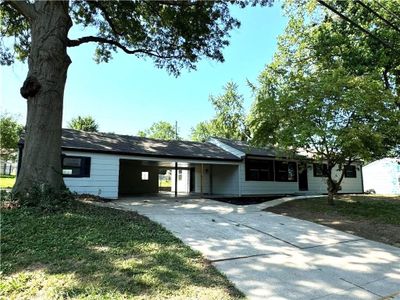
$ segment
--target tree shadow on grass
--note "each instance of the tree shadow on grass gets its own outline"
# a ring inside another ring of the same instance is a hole
[[[2,274],[4,281],[16,286],[11,281],[23,273],[30,274],[24,285],[31,288],[32,296],[44,291],[53,297],[70,298],[92,297],[97,298],[129,298],[137,296],[153,298],[174,296],[195,297],[200,293],[215,293],[214,297],[223,298],[243,297],[228,281],[211,266],[206,263],[200,255],[194,252],[160,226],[137,214],[92,206],[87,204],[74,203],[72,207],[62,212],[48,214],[20,209],[6,211],[3,215],[2,228]],[[40,271],[43,275],[36,287],[33,279]],[[7,287],[8,295],[19,292]]]

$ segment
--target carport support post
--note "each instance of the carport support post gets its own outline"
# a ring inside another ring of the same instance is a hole
[[[178,193],[177,188],[178,190],[178,164],[179,163],[175,162],[175,175],[174,173],[175,179],[175,197],[177,197]]]
[[[203,197],[203,169],[204,165],[202,163],[201,166],[201,172],[200,176],[201,180],[200,179],[201,183],[200,181],[200,187],[201,197]]]

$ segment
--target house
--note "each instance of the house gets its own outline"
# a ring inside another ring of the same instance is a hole
[[[373,191],[378,194],[387,194],[400,195],[400,158],[384,158],[370,163],[363,167],[363,174],[364,192]]]
[[[314,163],[301,157],[291,158],[278,153],[273,149],[248,147],[245,143],[218,138],[212,138],[206,143],[183,141],[166,141],[132,136],[103,133],[92,133],[63,128],[62,139],[63,169],[64,181],[72,191],[97,195],[105,198],[116,199],[121,196],[158,193],[161,189],[160,180],[166,173],[171,174],[171,193],[189,193],[236,196],[254,195],[289,194],[299,193],[304,194],[326,193],[326,177],[324,177],[324,165]],[[358,162],[348,168],[342,186],[342,193],[363,193],[361,166]]]

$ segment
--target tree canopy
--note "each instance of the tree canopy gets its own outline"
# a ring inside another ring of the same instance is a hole
[[[147,129],[142,131],[142,130],[138,132],[138,136],[152,138],[164,140],[178,140],[182,139],[180,138],[174,125],[168,122],[164,121],[160,121],[152,124],[150,128]]]
[[[92,116],[78,116],[76,117],[71,119],[68,125],[69,128],[79,130],[90,132],[97,132],[99,127],[97,123]]]
[[[177,75],[183,67],[195,70],[197,61],[203,56],[220,61],[224,60],[222,51],[229,43],[229,31],[240,26],[240,22],[229,14],[230,5],[236,4],[242,7],[259,4],[266,5],[273,1],[266,0],[260,1],[239,0],[239,1],[114,1],[71,1],[62,5],[68,12],[68,26],[80,26],[92,34],[74,39],[66,39],[66,47],[75,47],[85,43],[97,43],[95,55],[96,62],[108,62],[112,57],[112,53],[118,50],[141,57],[149,57],[153,60],[156,67],[165,68],[171,73]],[[1,30],[2,36],[14,38],[13,49],[3,44],[0,50],[1,63],[10,64],[16,59],[25,60],[28,56],[32,46],[31,41],[31,26],[38,18],[46,18],[40,14],[47,9],[48,1],[3,1],[0,8],[1,18]]]
[[[302,3],[290,2],[287,8],[290,19],[284,34],[279,39],[279,47],[272,62],[266,68],[259,77],[259,84],[255,87],[256,99],[251,112],[250,122],[253,136],[253,142],[257,144],[273,144],[290,149],[302,149],[313,154],[316,159],[327,163],[328,167],[327,179],[329,199],[332,204],[334,194],[338,191],[345,172],[345,166],[356,160],[378,158],[386,155],[398,145],[400,140],[399,129],[400,114],[396,104],[398,100],[395,79],[390,87],[385,82],[385,69],[383,64],[369,65],[366,60],[382,58],[368,40],[370,36],[363,36],[340,18],[334,16],[332,11],[315,6],[315,2]],[[386,27],[380,31],[375,26],[383,26],[377,23],[369,23],[370,27],[382,34],[386,31]],[[354,3],[343,8],[348,13]],[[395,78],[395,68],[391,68],[391,77]],[[338,176],[334,176],[337,167],[341,171]],[[393,52],[383,53],[388,59]]]
[[[210,120],[201,122],[192,129],[191,139],[195,141],[204,141],[213,136],[216,137],[220,137],[235,140],[247,140],[249,137],[249,132],[246,123],[246,115],[243,106],[243,96],[239,94],[237,84],[229,81],[223,88],[223,94],[216,96],[211,95],[209,99],[213,106],[215,111],[215,116]]]
[[[23,131],[23,126],[19,124],[15,118],[11,115],[4,113],[0,116],[0,142],[1,146],[0,149],[1,159],[5,161],[15,161],[17,156],[18,142]]]

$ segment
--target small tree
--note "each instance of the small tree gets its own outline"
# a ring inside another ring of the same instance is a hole
[[[192,128],[192,140],[199,141],[203,141],[207,139],[211,136],[220,137],[235,140],[248,140],[249,136],[249,131],[246,124],[246,117],[243,106],[243,96],[239,94],[237,83],[229,82],[223,87],[224,93],[218,96],[211,95],[209,99],[215,109],[216,115],[209,121],[204,121],[197,124],[195,128]]]
[[[208,139],[213,136],[218,136],[218,134],[212,121],[213,120],[209,121],[203,121],[197,124],[191,131],[191,140],[195,141],[204,142]]]
[[[158,121],[160,122],[153,123],[150,128],[143,131],[138,131],[138,136],[152,138],[166,140],[179,140],[181,139],[177,133],[177,129],[171,123],[164,121]]]
[[[328,204],[333,204],[334,195],[338,192],[345,174],[345,167],[358,159],[368,159],[385,155],[393,146],[396,141],[391,138],[396,136],[399,124],[399,112],[396,108],[395,98],[382,84],[379,76],[357,76],[349,75],[344,69],[324,70],[318,70],[311,74],[297,74],[297,78],[291,77],[292,81],[285,81],[271,68],[267,68],[260,80],[261,84],[257,91],[257,99],[252,111],[251,122],[255,143],[260,144],[272,143],[287,148],[295,149],[302,148],[314,154],[315,158],[327,163]],[[335,167],[340,171],[338,177],[334,176]]]
[[[72,129],[85,131],[90,132],[97,132],[99,127],[94,118],[90,116],[86,116],[82,117],[83,116],[79,116],[75,118],[74,118],[68,123],[68,127]]]
[[[11,161],[15,162],[17,155],[16,155],[18,148],[18,143],[20,136],[23,131],[23,126],[18,123],[12,115],[6,114],[2,114],[0,118],[0,145],[1,143],[0,152],[2,160],[7,161]]]

